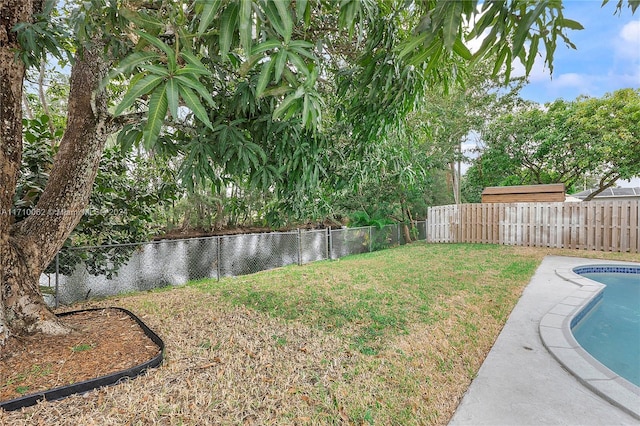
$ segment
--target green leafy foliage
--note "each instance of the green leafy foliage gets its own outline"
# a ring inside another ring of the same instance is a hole
[[[23,131],[24,139],[22,164],[14,197],[13,215],[16,221],[21,221],[30,215],[45,187],[49,177],[49,172],[53,164],[54,149],[51,142],[60,137],[61,131],[52,134],[49,125],[50,117],[46,115],[41,115],[31,120],[23,118]]]
[[[565,33],[582,28],[579,23],[563,16],[561,1],[525,2],[506,0],[501,2],[374,0],[330,2],[246,0],[128,2],[121,0],[90,0],[73,4],[73,13],[64,12],[53,25],[44,21],[57,16],[52,1],[35,21],[15,29],[24,35],[25,52],[31,47],[34,34],[52,33],[42,37],[60,40],[51,30],[67,28],[73,39],[57,43],[71,54],[81,54],[85,43],[99,36],[105,53],[116,67],[102,86],[108,89],[114,117],[112,121],[123,156],[132,149],[170,162],[178,184],[190,191],[204,188],[217,195],[232,184],[249,193],[261,193],[260,218],[272,222],[338,214],[331,203],[339,193],[357,210],[363,210],[354,199],[388,199],[383,204],[388,215],[402,217],[441,196],[424,189],[444,179],[443,166],[456,158],[451,147],[479,116],[465,122],[461,98],[468,92],[461,83],[474,87],[468,61],[486,64],[486,69],[508,81],[513,60],[520,59],[528,73],[538,52],[544,48],[550,68],[558,39],[572,46]],[[450,103],[425,114],[423,104],[444,98]],[[467,46],[470,39],[481,36],[485,39],[479,51],[471,53]],[[55,46],[42,42],[52,52]]]
[[[357,211],[349,214],[349,227],[356,227],[373,226],[379,229],[386,225],[393,223],[390,219],[384,217],[378,218],[371,218],[366,211]]]
[[[118,244],[143,241],[153,232],[154,210],[163,201],[170,201],[177,188],[170,183],[154,187],[153,183],[159,175],[158,164],[135,157],[130,153],[123,153],[118,147],[105,150],[89,204],[81,221],[65,244],[67,246],[101,245]],[[49,137],[47,120],[44,116],[33,120],[25,120],[25,146],[23,152],[23,162],[13,207],[14,219],[19,222],[32,213],[46,185],[56,150],[48,142]],[[68,252],[61,257],[60,272],[69,274],[78,262],[83,261],[88,271],[95,275],[105,274],[109,276],[116,273],[121,264],[128,260],[134,247],[120,248],[102,251],[88,251],[76,250]],[[55,263],[46,268],[48,273],[55,271]]]
[[[545,106],[544,110],[533,106],[515,113],[503,115],[493,121],[483,136],[486,146],[481,155],[474,163],[467,179],[468,185],[474,185],[476,192],[486,186],[526,184],[564,183],[570,192],[574,186],[588,182],[601,190],[613,185],[618,179],[627,179],[640,174],[640,149],[637,142],[640,136],[640,91],[636,89],[623,89],[599,98],[582,97],[570,102],[558,100]]]
[[[141,96],[149,96],[147,122],[143,134],[144,145],[148,148],[158,139],[168,110],[173,118],[178,119],[178,108],[180,100],[190,109],[201,122],[210,127],[213,126],[201,101],[202,98],[208,105],[215,106],[214,101],[207,89],[199,82],[198,77],[209,73],[200,60],[188,52],[177,53],[168,45],[156,37],[141,31],[135,33],[149,45],[155,47],[159,52],[155,53],[143,52],[135,52],[126,58],[114,74],[138,68],[142,70],[143,79],[132,79],[132,83],[125,95],[114,111],[115,115],[121,114],[135,103]],[[166,68],[149,62],[159,61],[164,58],[167,64]],[[179,68],[176,56],[185,64]],[[200,97],[196,95],[195,90]]]
[[[177,187],[169,181],[158,185],[153,182],[162,176],[162,166],[150,160],[135,157],[130,153],[123,153],[120,149],[111,148],[105,150],[89,204],[80,222],[66,243],[60,258],[59,271],[64,274],[70,274],[80,261],[91,275],[104,275],[109,278],[116,274],[121,266],[128,261],[136,249],[135,245],[123,245],[147,240],[157,228],[156,221],[156,211],[163,202],[171,202],[175,197]],[[96,245],[106,246],[101,250],[65,249],[71,247],[95,246]],[[46,269],[48,273],[55,271],[55,262]]]
[[[168,111],[175,120],[181,106],[187,107],[198,121],[213,130],[215,112],[231,122],[244,117],[228,114],[233,109],[247,111],[245,89],[250,97],[265,98],[260,110],[266,117],[261,119],[290,122],[311,131],[321,130],[326,103],[317,83],[320,72],[333,72],[336,76],[335,92],[342,104],[335,117],[351,124],[352,136],[358,143],[367,143],[395,130],[404,117],[418,105],[430,85],[441,84],[449,87],[463,76],[457,71],[472,56],[465,44],[465,24],[477,14],[477,2],[344,2],[334,5],[284,1],[196,2],[189,14],[174,12],[192,23],[187,27],[172,27],[169,37],[158,32],[155,23],[142,18],[146,10],[130,11],[124,15],[141,28],[133,31],[139,38],[138,46],[132,55],[123,59],[119,72],[133,72],[130,89],[115,110],[119,114],[136,105],[141,97],[148,98],[149,113],[143,136],[145,145],[150,149],[162,130],[163,116]],[[497,70],[505,66],[508,77],[511,58],[519,57],[525,42],[532,44],[531,35],[550,28],[549,37],[535,35],[550,47],[556,42],[551,39],[566,29],[578,28],[578,24],[561,16],[561,8],[554,2],[543,2],[535,7],[524,6],[516,1],[482,5],[483,15],[474,29],[479,34],[486,28],[499,28],[487,40],[478,57],[494,56]],[[339,32],[345,30],[355,41],[355,50],[347,56],[320,38],[306,39],[314,12],[325,14],[336,23],[336,33],[325,38],[340,37]],[[203,48],[215,55],[195,67],[181,67],[185,59],[199,57]],[[330,70],[321,63],[347,58],[338,69]],[[240,102],[233,105],[222,101],[225,92]],[[211,167],[201,167],[188,169],[205,171],[210,176]],[[243,150],[246,145],[240,137],[235,145]],[[263,167],[262,180],[271,174]],[[200,152],[215,152],[219,149],[207,149]],[[214,92],[220,101],[212,102]],[[227,133],[214,131],[224,137]],[[530,52],[526,59],[536,55]]]
[[[67,28],[56,9],[56,0],[45,0],[41,11],[34,16],[32,22],[21,22],[11,30],[16,33],[21,49],[17,54],[21,61],[28,67],[36,66],[46,59],[46,55],[50,54],[60,60],[71,59],[68,51],[70,47],[67,41],[69,37]]]
[[[628,0],[627,2],[629,7],[632,11],[634,13],[640,5],[640,0]],[[618,0],[616,7],[616,11],[619,12],[622,10],[625,2],[624,0]],[[603,0],[602,3],[603,8],[610,1],[611,0]]]

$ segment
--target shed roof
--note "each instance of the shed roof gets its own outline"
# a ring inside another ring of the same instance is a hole
[[[512,194],[544,193],[557,193],[559,192],[564,193],[565,189],[565,185],[561,183],[559,184],[526,185],[491,187],[487,187],[482,191],[482,195]]]

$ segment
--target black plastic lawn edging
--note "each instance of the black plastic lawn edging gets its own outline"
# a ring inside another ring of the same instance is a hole
[[[152,359],[134,367],[96,378],[51,389],[43,392],[26,395],[21,397],[6,401],[0,402],[0,408],[9,411],[15,410],[33,405],[42,400],[51,401],[59,400],[74,394],[81,394],[102,387],[116,384],[125,379],[133,378],[143,373],[148,369],[156,367],[162,364],[164,348],[164,343],[160,337],[154,332],[135,315],[131,312],[123,308],[113,307],[106,308],[97,308],[80,310],[56,314],[60,317],[71,315],[83,312],[98,311],[113,309],[118,310],[127,314],[139,325],[146,335],[158,346],[159,350],[158,354]]]

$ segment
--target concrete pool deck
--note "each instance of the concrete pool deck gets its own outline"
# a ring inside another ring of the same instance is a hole
[[[576,284],[565,280],[557,275],[556,271],[591,264],[623,264],[624,262],[553,256],[547,256],[538,268],[514,309],[490,352],[463,398],[450,422],[450,426],[469,425],[639,425],[640,420],[606,400],[585,386],[561,365],[545,347],[540,335],[540,324],[545,315],[581,287]],[[635,394],[635,401],[630,401],[631,408],[640,412],[640,394]]]

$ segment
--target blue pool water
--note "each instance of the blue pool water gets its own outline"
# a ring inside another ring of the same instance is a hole
[[[606,285],[600,300],[572,329],[574,336],[580,345],[595,358],[611,370],[640,387],[640,268],[625,268],[626,272],[590,272],[594,270],[616,270],[612,267],[592,267],[590,268],[576,268],[575,272],[583,276]]]

